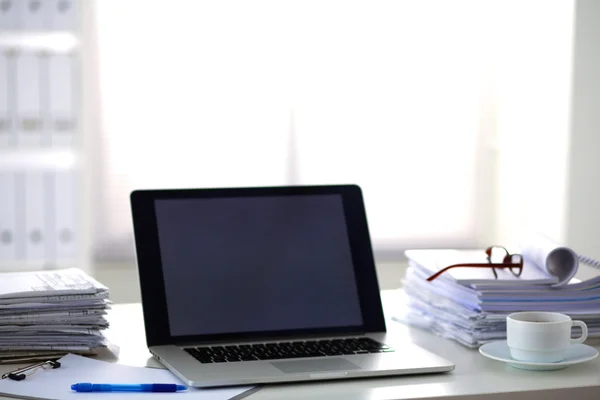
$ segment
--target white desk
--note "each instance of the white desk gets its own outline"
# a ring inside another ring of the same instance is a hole
[[[571,398],[576,399],[600,399],[600,357],[588,363],[572,366],[563,370],[540,372],[518,370],[499,362],[482,357],[476,350],[470,350],[454,342],[439,338],[426,332],[389,321],[388,330],[402,336],[405,340],[413,342],[428,350],[456,363],[456,369],[451,373],[391,378],[365,379],[265,386],[259,391],[250,395],[248,400],[303,399],[431,399],[475,399],[482,398],[495,400],[514,399],[542,399],[547,400]],[[111,327],[107,332],[109,339],[118,345],[120,349],[113,349],[99,358],[130,365],[160,367],[159,363],[151,357],[145,346],[142,314],[140,304],[115,305],[109,316]],[[394,292],[383,291],[385,309],[389,310],[393,304]],[[16,366],[0,366],[0,372],[4,373]]]

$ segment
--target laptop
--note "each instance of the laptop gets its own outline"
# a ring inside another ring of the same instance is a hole
[[[431,373],[451,371],[455,364],[404,341],[397,342],[387,333],[361,189],[355,185],[328,185],[324,186],[298,186],[204,189],[137,190],[130,194],[147,345],[152,355],[191,387],[206,387]]]

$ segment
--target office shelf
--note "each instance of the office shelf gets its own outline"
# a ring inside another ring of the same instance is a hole
[[[82,113],[80,105],[83,94],[80,21],[83,2],[79,0],[64,1],[48,0],[41,2],[26,0],[4,1],[0,13],[0,271],[77,267],[88,270],[87,229],[84,213],[89,212],[84,191],[84,179]],[[48,28],[30,30],[31,26]]]

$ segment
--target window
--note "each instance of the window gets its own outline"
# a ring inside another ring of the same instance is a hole
[[[515,115],[511,102],[521,97],[515,85],[519,77],[504,72],[515,72],[519,54],[544,66],[553,56],[566,61],[556,69],[546,64],[547,77],[559,77],[557,86],[567,82],[568,46],[532,59],[521,44],[536,39],[549,46],[540,33],[526,24],[511,24],[515,21],[539,21],[543,32],[551,31],[568,42],[572,4],[568,2],[423,1],[170,1],[125,0],[118,2],[95,1],[93,8],[98,66],[98,99],[100,118],[100,144],[95,165],[99,178],[95,193],[95,247],[97,257],[125,259],[133,256],[128,194],[135,188],[243,186],[293,184],[356,183],[362,186],[376,255],[399,254],[407,247],[488,245],[499,228],[495,215],[508,209],[494,194],[520,171],[505,168],[504,138],[517,132],[510,127],[532,121],[529,115]],[[564,100],[555,107],[565,116]],[[536,75],[533,63],[524,73]]]

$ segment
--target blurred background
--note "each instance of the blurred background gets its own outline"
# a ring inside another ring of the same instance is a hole
[[[525,231],[539,231],[583,254],[600,259],[600,113],[600,49],[599,2],[592,0],[453,0],[370,0],[190,1],[0,0],[0,271],[78,266],[108,285],[116,302],[139,300],[128,193],[133,189],[355,183],[363,189],[381,286],[387,289],[401,284],[404,249],[435,247],[480,248],[495,244],[512,246]],[[595,273],[582,267],[582,275]]]

